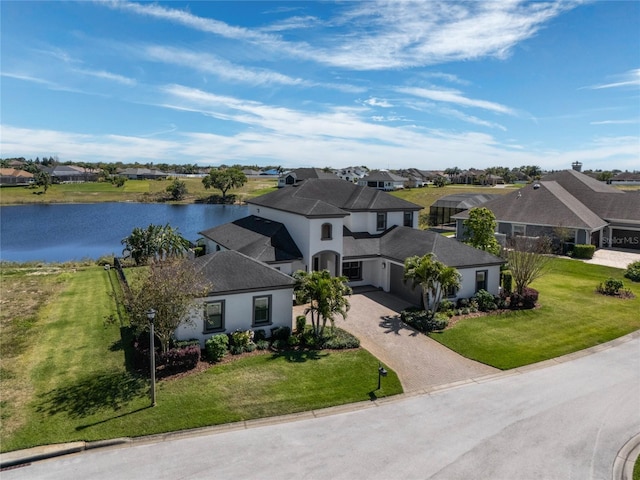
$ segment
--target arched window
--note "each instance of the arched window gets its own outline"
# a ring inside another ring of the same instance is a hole
[[[322,225],[321,232],[321,239],[324,240],[328,240],[332,239],[332,226],[330,223],[326,223]]]

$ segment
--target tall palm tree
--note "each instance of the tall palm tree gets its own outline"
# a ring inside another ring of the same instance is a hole
[[[455,268],[447,266],[436,259],[433,253],[428,253],[423,256],[415,256],[407,258],[404,265],[404,278],[405,282],[412,281],[413,287],[420,286],[422,291],[422,299],[425,310],[430,318],[434,317],[440,305],[444,292],[451,288],[458,288],[460,285],[461,275]]]
[[[350,305],[346,297],[352,293],[351,289],[347,284],[347,277],[332,277],[328,270],[309,272],[300,271],[295,272],[294,277],[297,282],[295,289],[296,298],[299,303],[310,303],[305,310],[305,315],[310,313],[313,332],[315,337],[319,339],[323,336],[327,321],[331,322],[333,328],[336,315],[346,318]]]
[[[127,249],[137,265],[146,263],[150,259],[164,260],[171,257],[180,257],[184,255],[189,247],[189,241],[180,235],[177,228],[174,228],[167,224],[163,226],[159,225],[150,224],[145,230],[137,226],[128,237],[124,238],[121,242],[124,247],[123,254]]]

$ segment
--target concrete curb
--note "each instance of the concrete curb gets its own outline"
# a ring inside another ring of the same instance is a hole
[[[542,369],[606,350],[640,337],[640,330],[603,344],[550,360],[480,377],[429,387],[424,389],[368,401],[342,405],[281,416],[256,419],[233,423],[132,438],[127,437],[90,442],[82,441],[42,446],[0,454],[0,469],[11,468],[59,456],[77,453],[87,450],[102,448],[119,448],[128,445],[146,444],[254,428],[347,413],[401,401],[412,397],[437,395],[449,390],[465,387],[469,385],[485,383],[508,377]],[[614,463],[614,480],[631,480],[635,460],[640,452],[640,434],[628,442],[619,452]],[[631,469],[627,477],[628,463]]]
[[[632,480],[633,476],[633,472],[636,460],[640,457],[640,433],[639,433],[628,441],[620,450],[615,458],[613,466],[612,479],[615,480]]]

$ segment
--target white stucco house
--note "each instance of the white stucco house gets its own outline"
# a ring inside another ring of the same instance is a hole
[[[193,259],[196,266],[212,286],[211,290],[206,297],[198,299],[187,318],[178,328],[174,336],[178,340],[199,339],[201,348],[205,348],[205,340],[216,334],[233,332],[237,330],[253,330],[264,329],[267,336],[270,336],[270,331],[276,327],[292,327],[293,288],[295,283],[293,278],[243,254],[232,250],[224,250]]]
[[[393,174],[387,171],[372,171],[366,176],[358,180],[357,184],[361,186],[366,186],[385,191],[391,191],[401,189],[409,182],[408,178]]]
[[[205,240],[207,252],[234,250],[266,264],[285,274],[290,274],[297,270],[313,271],[327,269],[334,275],[345,275],[352,287],[370,285],[392,293],[413,304],[420,304],[420,292],[403,281],[404,261],[407,257],[432,253],[443,263],[457,268],[462,276],[461,288],[448,294],[451,299],[471,297],[476,291],[483,289],[497,295],[499,291],[499,270],[504,261],[500,258],[433,232],[418,229],[418,213],[422,207],[374,188],[360,186],[337,179],[310,179],[247,201],[250,215],[240,220],[201,232]]]

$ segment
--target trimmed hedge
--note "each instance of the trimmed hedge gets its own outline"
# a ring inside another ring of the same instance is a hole
[[[416,329],[424,333],[429,333],[431,332],[445,329],[448,324],[448,319],[440,314],[436,314],[434,318],[429,318],[429,314],[425,310],[410,309],[401,311],[401,320]]]
[[[205,348],[207,356],[211,361],[215,362],[219,362],[227,354],[229,345],[229,337],[225,334],[219,334],[211,337],[205,342]]]
[[[164,374],[173,374],[183,372],[195,368],[200,360],[201,354],[199,345],[191,345],[184,348],[176,348],[168,350],[166,353],[159,353],[157,356],[158,362],[162,366],[164,366]]]
[[[640,282],[640,261],[636,261],[628,265],[626,270],[624,276],[634,282]]]
[[[580,259],[592,259],[595,252],[595,245],[583,244],[576,244],[573,249],[573,257]]]

